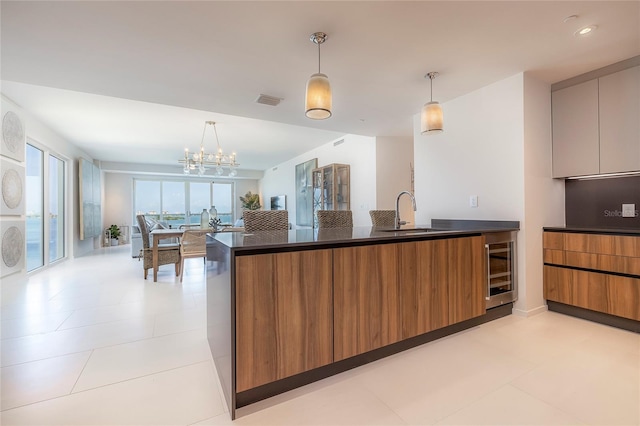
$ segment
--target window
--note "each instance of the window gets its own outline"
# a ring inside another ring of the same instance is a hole
[[[67,162],[29,142],[26,147],[26,227],[27,253],[26,264],[27,271],[32,271],[47,264],[65,258],[65,223],[66,219],[65,210],[65,201],[66,163]]]
[[[27,271],[31,271],[44,265],[44,224],[43,220],[44,186],[43,161],[44,155],[43,151],[27,143],[26,152],[26,213]]]
[[[221,183],[213,183],[213,190],[212,203],[216,208],[219,217],[222,223],[229,223],[233,224],[233,193],[231,184]]]
[[[200,216],[204,208],[208,211],[211,206],[211,184],[203,182],[189,182],[189,189],[190,198],[189,202],[190,222],[192,224],[200,224]]]
[[[219,216],[224,224],[232,224],[234,214],[233,203],[234,186],[232,182],[226,183],[199,182],[189,181],[162,181],[134,179],[134,210],[136,214],[141,214],[165,222],[174,227],[187,223],[192,224],[199,224],[203,209],[209,210],[211,206],[215,206]]]

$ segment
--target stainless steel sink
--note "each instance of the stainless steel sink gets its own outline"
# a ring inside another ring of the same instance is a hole
[[[442,230],[430,228],[403,228],[401,229],[388,229],[378,230],[381,232],[389,232],[406,234],[415,233],[423,233],[440,231]]]

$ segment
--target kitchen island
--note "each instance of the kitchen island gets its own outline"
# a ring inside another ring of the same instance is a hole
[[[209,344],[232,418],[237,408],[372,361],[511,313],[511,303],[488,311],[485,307],[487,264],[485,253],[485,234],[518,230],[519,222],[475,221],[433,221],[431,229],[419,228],[400,230],[362,227],[321,230],[303,229],[290,231],[216,234],[207,257],[218,262],[216,273],[207,274],[207,330]]]

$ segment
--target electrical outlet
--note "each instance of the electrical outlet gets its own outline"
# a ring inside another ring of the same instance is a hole
[[[469,203],[470,207],[475,208],[479,207],[478,206],[478,196],[476,195],[472,195],[469,199]]]
[[[635,217],[635,204],[622,204],[622,217]]]

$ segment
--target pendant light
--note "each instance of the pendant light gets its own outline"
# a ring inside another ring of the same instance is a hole
[[[332,115],[331,111],[332,105],[332,96],[330,84],[327,76],[320,72],[320,45],[325,42],[328,35],[322,32],[317,32],[310,35],[310,40],[318,46],[318,72],[311,75],[306,86],[306,97],[305,101],[306,109],[305,115],[309,118],[318,120],[327,119]]]
[[[421,134],[432,134],[441,133],[443,130],[443,115],[442,108],[438,102],[433,102],[433,79],[440,73],[436,72],[430,72],[425,75],[425,78],[430,78],[431,92],[430,101],[424,105],[421,111]]]

